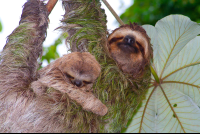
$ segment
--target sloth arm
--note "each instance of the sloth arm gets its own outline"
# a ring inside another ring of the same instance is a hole
[[[87,92],[79,89],[75,86],[66,82],[63,75],[56,69],[55,68],[54,72],[48,73],[45,75],[44,75],[36,81],[32,83],[33,91],[39,94],[40,94],[43,92],[45,92],[45,87],[51,87],[55,89],[61,91],[59,92],[66,93],[69,97],[70,99],[75,101],[82,106],[82,108],[86,110],[86,111],[90,111],[101,116],[104,116],[107,112],[108,110],[106,106],[90,92]],[[36,86],[37,85],[39,86]],[[39,90],[41,91],[38,91]]]

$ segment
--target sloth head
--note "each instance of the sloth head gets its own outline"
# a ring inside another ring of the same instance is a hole
[[[127,24],[123,25],[116,29],[109,35],[108,40],[108,44],[109,52],[111,56],[117,63],[119,67],[124,73],[128,73],[134,77],[141,77],[143,74],[144,68],[150,61],[152,53],[150,42],[150,39],[143,28],[135,23],[129,23],[131,24]]]
[[[87,90],[92,87],[93,84],[99,75],[101,70],[101,68],[99,64],[96,60],[95,57],[88,52],[84,52],[82,53],[78,52],[74,52],[63,56],[59,63],[58,67],[69,81],[70,83],[80,88]]]

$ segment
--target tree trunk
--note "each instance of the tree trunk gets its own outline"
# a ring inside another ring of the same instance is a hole
[[[97,81],[95,85],[93,86],[95,90],[93,91],[96,95],[108,108],[108,114],[103,117],[100,122],[98,127],[98,132],[120,132],[123,128],[127,126],[128,120],[132,118],[135,109],[137,109],[138,105],[145,96],[148,86],[150,82],[150,78],[151,74],[149,65],[145,67],[145,74],[143,78],[134,79],[129,75],[123,73],[118,67],[114,60],[110,56],[108,52],[107,41],[107,35],[106,18],[105,11],[100,8],[101,4],[99,0],[69,0],[67,1],[63,0],[63,5],[65,9],[65,14],[62,23],[61,29],[65,32],[69,34],[69,36],[66,40],[67,43],[70,43],[71,51],[77,51],[81,52],[83,51],[87,51],[94,55],[101,66],[102,70],[101,74]]]

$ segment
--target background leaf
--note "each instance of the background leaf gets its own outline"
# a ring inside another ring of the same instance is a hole
[[[151,42],[153,45],[154,52],[153,65],[152,65],[158,76],[160,80],[160,84],[156,82],[152,74],[152,83],[150,87],[146,96],[146,100],[143,101],[142,106],[139,111],[134,117],[126,132],[200,132],[200,88],[200,52],[199,54],[200,46],[200,37],[196,35],[200,34],[200,26],[196,23],[191,21],[189,18],[182,15],[171,15],[162,19],[156,23],[155,27],[148,25],[143,26],[151,38]]]
[[[168,15],[173,14],[181,14],[187,16],[192,20],[198,23],[200,23],[200,17],[199,19],[200,13],[200,1],[198,0],[132,0],[133,2],[133,4],[128,8],[126,10],[120,17],[123,21],[123,22],[128,23],[129,21],[134,22],[136,22],[140,24],[146,24],[155,25],[157,21],[163,18]]]
[[[2,30],[2,25],[0,20],[0,33]]]

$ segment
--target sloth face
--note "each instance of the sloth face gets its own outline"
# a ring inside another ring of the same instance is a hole
[[[125,73],[131,74],[134,77],[138,77],[142,76],[144,68],[149,63],[151,56],[152,52],[150,44],[150,39],[143,28],[135,23],[129,25],[127,24],[120,27],[116,29],[109,35],[108,40],[108,46],[111,57],[116,61],[120,69]]]
[[[69,82],[74,85],[85,90],[89,90],[89,88],[91,88],[93,84],[99,75],[101,70],[99,63],[96,60],[94,56],[87,52],[79,53],[81,52],[74,52],[63,56],[63,58],[61,62],[60,61],[59,69],[62,71],[66,78],[68,78]]]

